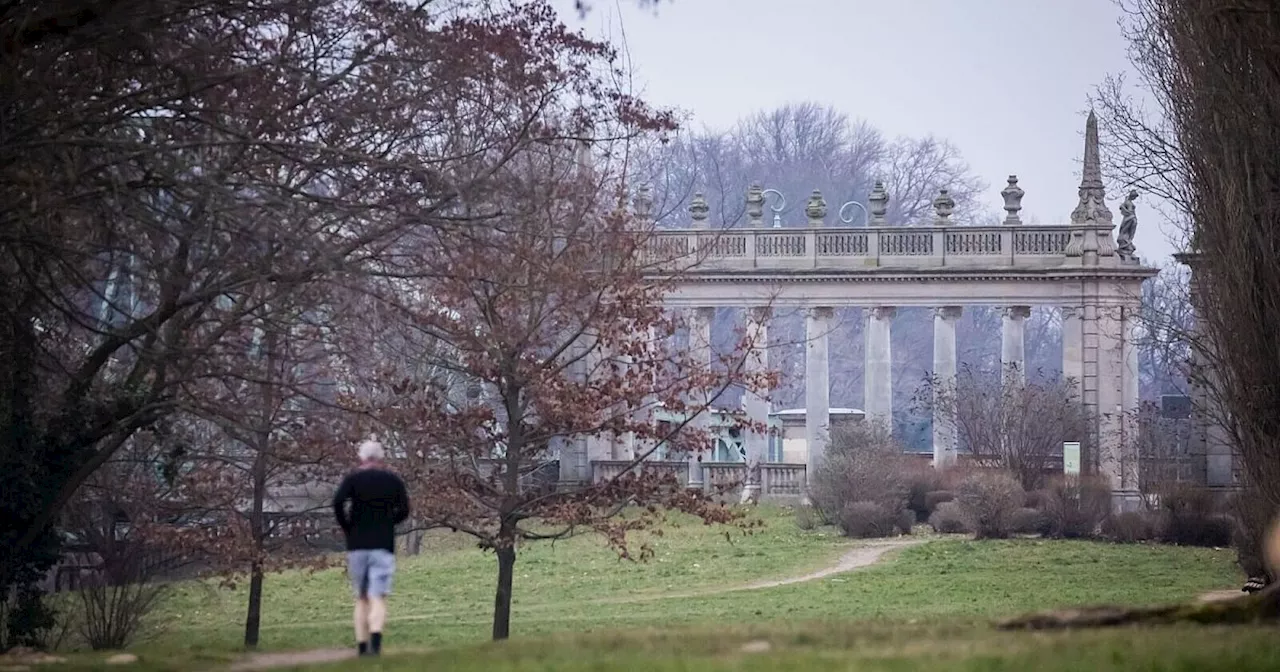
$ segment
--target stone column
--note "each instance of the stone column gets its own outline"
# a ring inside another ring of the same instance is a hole
[[[806,322],[806,372],[805,376],[806,396],[806,485],[810,484],[824,456],[830,439],[830,412],[829,353],[828,338],[832,323],[833,311],[832,307],[818,307],[810,310]]]
[[[1002,345],[1001,352],[1002,374],[1006,379],[1014,379],[1020,384],[1025,382],[1025,321],[1030,315],[1030,306],[1010,306],[1003,309],[1002,328]]]
[[[864,331],[865,347],[865,361],[864,374],[865,392],[864,407],[865,417],[868,422],[879,422],[892,431],[892,412],[893,398],[892,375],[891,326],[897,308],[889,306],[881,306],[867,309],[866,327]]]
[[[591,462],[613,460],[613,437],[605,434],[587,436],[585,442],[586,458],[588,465],[588,479],[595,479],[591,467]],[[583,371],[583,377],[601,377],[601,371],[607,356],[590,335],[584,339],[584,347],[588,349],[584,358]]]
[[[933,374],[935,378],[933,424],[933,464],[936,469],[945,469],[957,463],[958,438],[955,415],[954,396],[957,380],[956,323],[962,314],[962,307],[958,306],[937,307],[934,312],[934,355]]]
[[[744,393],[743,406],[751,423],[767,428],[762,432],[751,426],[745,434],[746,470],[742,499],[755,501],[761,493],[760,466],[767,457],[770,402],[762,393],[748,390]],[[747,338],[752,347],[747,354],[746,367],[747,372],[765,372],[768,368],[768,339],[767,322],[772,312],[766,308],[753,308],[748,311]]]
[[[1083,402],[1083,381],[1084,377],[1083,356],[1083,346],[1082,309],[1078,306],[1062,306],[1060,310],[1061,316],[1063,357],[1062,366],[1062,375],[1064,380],[1071,380],[1078,399]]]
[[[690,358],[700,365],[710,366],[712,359],[712,342],[711,329],[716,310],[714,307],[700,307],[693,310],[690,321]],[[702,465],[702,453],[691,451],[688,457],[688,478],[689,488],[702,489],[705,483]],[[712,418],[709,410],[701,414],[692,424],[696,429],[705,432],[709,430]],[[704,398],[696,403],[707,403]]]
[[[580,437],[569,438],[555,437],[559,462],[559,482],[561,488],[570,488],[588,479],[589,469],[586,440]],[[570,374],[575,384],[585,385],[586,379],[585,342],[580,337],[570,346],[569,356],[574,360],[570,367]]]

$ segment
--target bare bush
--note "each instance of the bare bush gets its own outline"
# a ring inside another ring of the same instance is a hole
[[[943,476],[938,470],[927,464],[917,464],[906,474],[907,500],[907,508],[914,513],[917,521],[926,521],[932,512],[936,502],[930,505],[929,495],[940,490],[942,486]]]
[[[969,451],[973,464],[981,468],[1002,469],[1015,475],[1024,490],[1035,490],[1042,486],[1049,474],[1060,467],[1063,441],[1076,440],[1082,442],[1083,459],[1088,460],[1090,430],[1085,410],[1070,381],[1040,379],[1019,385],[1006,385],[999,374],[970,367],[962,367],[953,386],[934,379],[927,384],[928,391],[919,395],[918,400],[935,411],[954,417],[958,441]]]
[[[821,525],[822,521],[820,515],[813,507],[807,506],[797,507],[795,514],[795,521],[798,528],[806,531],[815,529]]]
[[[1231,545],[1235,525],[1231,518],[1218,512],[1212,492],[1203,487],[1181,484],[1175,484],[1164,487],[1160,493],[1161,509],[1159,523],[1159,539],[1166,543],[1190,546],[1222,547]]]
[[[941,504],[954,501],[955,495],[951,490],[936,490],[925,494],[925,502],[926,509],[930,515],[935,512]]]
[[[1121,543],[1134,543],[1155,540],[1157,533],[1157,525],[1151,514],[1144,511],[1130,511],[1109,516],[1103,523],[1102,531],[1105,537],[1113,541]]]
[[[861,501],[844,505],[837,524],[846,536],[854,538],[867,538],[892,536],[899,532],[900,515],[893,513],[879,502]]]
[[[929,519],[929,523],[936,533],[947,534],[973,533],[973,529],[959,504],[953,501],[947,501],[939,504]]]
[[[1049,521],[1050,535],[1057,538],[1088,538],[1094,536],[1110,512],[1111,502],[1110,486],[1105,478],[1091,475],[1063,475],[1052,480],[1044,495],[1044,511]]]
[[[881,506],[891,521],[896,521],[900,512],[907,509],[908,491],[906,475],[909,468],[902,446],[885,428],[873,423],[842,426],[832,433],[831,444],[823,462],[814,475],[811,494],[814,505],[828,522],[840,524],[847,506],[855,503],[872,502]]]
[[[1017,478],[1008,472],[991,470],[975,472],[959,485],[956,494],[956,500],[978,539],[992,539],[1007,538],[1012,530],[1013,516],[1022,506],[1025,494]]]
[[[121,555],[113,561],[112,566],[85,583],[77,594],[81,611],[80,634],[93,650],[111,650],[124,648],[134,640],[146,620],[164,596],[169,585],[155,580],[166,565],[164,555],[138,549]]]
[[[1023,507],[1016,510],[1011,517],[1010,530],[1012,534],[1027,534],[1048,535],[1050,528],[1048,517],[1040,510],[1035,508]]]

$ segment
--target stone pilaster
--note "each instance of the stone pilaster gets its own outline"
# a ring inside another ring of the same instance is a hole
[[[1138,413],[1141,401],[1140,392],[1139,360],[1137,342],[1140,332],[1140,305],[1127,305],[1121,307],[1122,367],[1121,373],[1123,377],[1120,386],[1122,415],[1120,424],[1121,472],[1121,484],[1126,508],[1136,508],[1140,494],[1140,466]]]
[[[866,309],[866,327],[864,331],[865,345],[865,360],[864,377],[865,389],[864,410],[868,422],[880,422],[891,430],[893,405],[891,332],[892,319],[896,316],[896,308],[888,305]]]
[[[812,479],[823,459],[830,439],[829,337],[834,309],[827,307],[818,307],[810,310],[806,322],[806,371],[805,375],[806,397],[806,483],[812,483]]]
[[[1099,472],[1110,482],[1113,498],[1113,505],[1116,510],[1125,510],[1136,506],[1137,484],[1136,444],[1126,435],[1125,426],[1129,421],[1126,412],[1126,323],[1124,306],[1113,304],[1098,306],[1096,323],[1097,355],[1097,412],[1098,430],[1097,435]]]
[[[956,323],[963,313],[960,306],[937,307],[934,312],[934,355],[933,374],[935,378],[933,422],[933,462],[936,469],[944,469],[955,465],[957,459],[958,439],[954,400],[957,378]]]

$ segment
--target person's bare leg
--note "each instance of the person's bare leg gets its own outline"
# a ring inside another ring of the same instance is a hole
[[[353,618],[355,633],[359,650],[362,654],[366,652],[370,641],[370,617],[371,607],[370,600],[362,597],[356,599]]]
[[[370,596],[369,601],[369,608],[368,627],[370,635],[371,647],[371,652],[375,654],[379,654],[381,649],[381,639],[383,627],[385,623],[387,610],[385,596]]]

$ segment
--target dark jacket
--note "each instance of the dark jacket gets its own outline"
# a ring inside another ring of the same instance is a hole
[[[347,550],[372,550],[381,549],[394,552],[395,525],[408,518],[410,507],[405,485],[399,477],[385,468],[361,468],[347,475],[337,489],[333,502],[335,516],[345,535]],[[349,512],[345,505],[349,499],[351,504]]]

